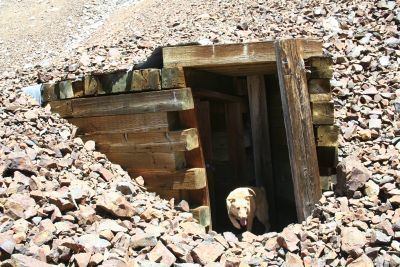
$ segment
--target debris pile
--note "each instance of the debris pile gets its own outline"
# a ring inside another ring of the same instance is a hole
[[[263,265],[310,266],[400,266],[400,182],[399,161],[400,139],[400,69],[400,8],[395,1],[367,1],[322,3],[318,1],[281,3],[258,1],[244,1],[239,5],[231,1],[217,1],[222,7],[191,3],[192,8],[182,13],[195,20],[178,22],[168,14],[169,8],[147,14],[146,21],[136,16],[143,31],[121,41],[121,49],[133,46],[142,60],[155,46],[167,44],[171,38],[178,42],[199,41],[197,34],[204,34],[203,42],[250,41],[281,37],[313,37],[323,40],[326,51],[335,59],[335,70],[332,82],[335,99],[335,116],[341,131],[339,156],[345,159],[339,164],[335,192],[325,192],[311,217],[301,224],[290,225],[280,233],[269,233],[259,236],[246,232],[238,237],[228,232],[222,233],[208,232],[193,220],[191,213],[175,210],[173,201],[162,200],[142,187],[141,179],[132,179],[118,166],[111,164],[105,156],[95,151],[95,144],[75,138],[75,128],[46,109],[39,107],[15,89],[33,78],[32,71],[17,73],[5,72],[0,75],[0,201],[0,256],[5,266],[28,266],[52,264],[83,266],[169,266],[185,262],[203,265],[217,261],[223,265],[238,266],[241,262],[253,266]],[[39,80],[74,78],[92,70],[107,70],[133,59],[111,47],[97,47],[60,64],[58,69],[39,69]],[[93,64],[99,50],[110,55],[97,64]],[[206,34],[204,29],[210,29],[210,20],[225,27],[226,31],[218,30],[217,26]]]

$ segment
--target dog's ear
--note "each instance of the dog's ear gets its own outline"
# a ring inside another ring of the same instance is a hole
[[[228,202],[231,203],[235,202],[235,198],[234,198],[227,199]]]

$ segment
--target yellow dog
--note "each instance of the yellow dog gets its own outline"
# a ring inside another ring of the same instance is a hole
[[[229,194],[226,200],[227,207],[228,213],[229,218],[234,226],[238,229],[245,227],[247,231],[251,231],[252,229],[254,217],[257,217],[260,222],[265,226],[265,230],[268,231],[270,227],[268,215],[268,205],[265,192],[263,188],[255,187],[242,187],[234,190]]]

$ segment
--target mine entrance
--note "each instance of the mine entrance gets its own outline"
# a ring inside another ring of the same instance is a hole
[[[243,44],[165,47],[157,50],[149,60],[133,69],[114,72],[88,75],[80,79],[42,85],[42,101],[51,105],[51,109],[78,126],[77,134],[85,140],[94,140],[99,151],[104,153],[113,162],[120,165],[133,177],[142,176],[145,187],[176,204],[183,200],[188,201],[193,216],[203,225],[220,231],[233,230],[227,216],[225,199],[231,190],[245,186],[257,186],[265,188],[270,208],[269,213],[272,230],[279,230],[288,223],[304,220],[312,211],[321,194],[321,189],[327,189],[334,174],[338,131],[334,124],[329,80],[332,76],[331,60],[322,56],[322,45],[319,41],[295,39]],[[176,207],[187,212],[187,205],[183,204]]]

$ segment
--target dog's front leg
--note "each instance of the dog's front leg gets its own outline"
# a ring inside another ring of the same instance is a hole
[[[251,217],[248,218],[247,225],[247,229],[246,227],[247,231],[251,232],[252,228],[252,224],[253,224],[254,217],[249,216]]]
[[[241,229],[241,226],[240,225],[235,218],[231,216],[232,215],[228,213],[228,216],[235,228],[240,229]]]

